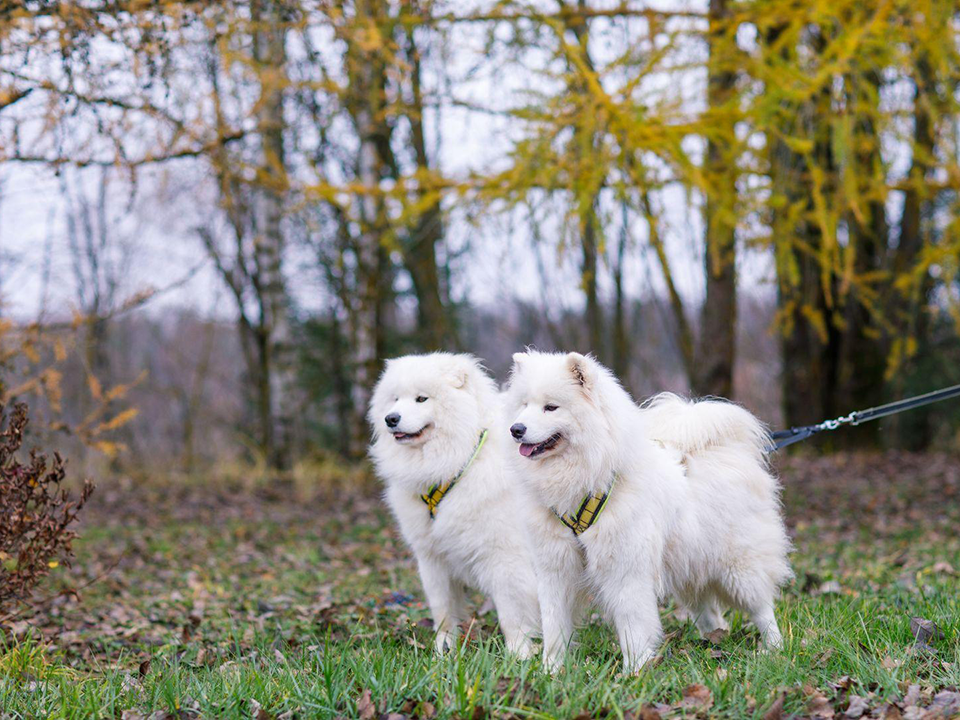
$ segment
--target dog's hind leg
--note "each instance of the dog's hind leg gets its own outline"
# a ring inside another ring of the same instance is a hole
[[[687,604],[679,599],[676,599],[676,608],[674,611],[674,616],[677,621],[683,623],[687,622],[689,620],[695,620],[696,616],[694,612],[690,610]]]
[[[774,613],[774,605],[772,600],[758,602],[754,607],[745,608],[748,615],[760,632],[764,645],[771,649],[777,649],[782,647],[783,641]]]
[[[715,630],[728,630],[729,627],[723,616],[723,609],[718,599],[711,594],[705,594],[697,604],[693,614],[696,625],[701,635],[706,635]]]
[[[774,613],[774,598],[776,594],[776,587],[762,573],[740,572],[729,577],[722,588],[723,594],[727,595],[731,605],[744,612],[760,632],[764,645],[770,649],[782,647],[782,637]]]

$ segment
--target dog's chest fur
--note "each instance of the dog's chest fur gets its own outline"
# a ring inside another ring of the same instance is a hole
[[[508,494],[502,486],[502,477],[497,471],[499,458],[492,454],[478,458],[461,480],[448,491],[436,509],[435,517],[431,518],[428,508],[421,498],[406,487],[387,487],[386,499],[397,520],[404,538],[416,554],[426,554],[443,561],[454,575],[470,586],[483,588],[488,564],[515,561],[517,552],[523,553],[520,525]]]

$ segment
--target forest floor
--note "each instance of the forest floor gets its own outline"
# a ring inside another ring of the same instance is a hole
[[[370,481],[333,492],[320,480],[313,486],[233,487],[219,483],[104,481],[87,508],[74,566],[57,568],[42,588],[48,599],[39,609],[5,626],[0,643],[0,717],[221,718],[357,717],[361,718],[610,717],[828,717],[937,718],[960,714],[960,460],[956,456],[889,454],[791,458],[782,463],[785,512],[796,549],[792,559],[797,578],[785,589],[776,610],[786,642],[783,651],[760,653],[756,633],[733,616],[731,632],[703,639],[668,606],[663,610],[666,638],[658,663],[635,677],[622,677],[614,635],[596,619],[582,631],[568,667],[554,678],[542,672],[538,660],[520,662],[505,656],[492,613],[479,608],[459,649],[439,659],[431,652],[432,630],[415,569]]]

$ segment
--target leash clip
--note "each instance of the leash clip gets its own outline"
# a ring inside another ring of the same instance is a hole
[[[851,412],[850,414],[822,422],[819,427],[820,430],[834,430],[845,424],[856,424],[856,412]]]

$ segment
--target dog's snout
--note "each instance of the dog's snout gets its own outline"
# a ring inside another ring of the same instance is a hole
[[[401,417],[399,413],[393,412],[384,417],[386,425],[390,428],[395,428],[399,424]]]
[[[525,434],[527,429],[525,425],[521,423],[516,423],[511,426],[510,430],[511,434],[516,440],[520,440]]]

